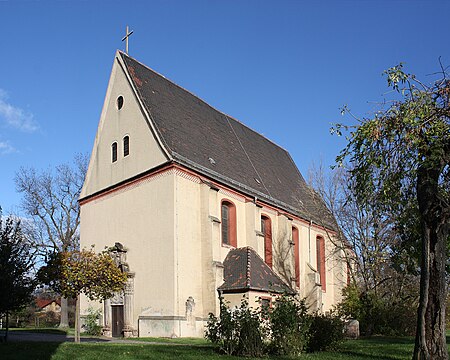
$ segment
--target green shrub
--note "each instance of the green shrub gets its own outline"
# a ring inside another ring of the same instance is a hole
[[[327,314],[322,314],[316,313],[311,316],[311,326],[309,330],[310,337],[308,344],[308,352],[313,352],[329,350],[336,350],[344,338],[343,330],[344,326],[344,323],[337,314],[333,313]]]
[[[83,325],[84,331],[87,334],[95,336],[101,336],[102,326],[98,324],[101,317],[101,310],[99,309],[96,310],[89,306],[88,311],[88,315],[85,316]]]
[[[210,313],[205,334],[205,338],[218,345],[221,351],[229,355],[238,355],[255,357],[264,355],[263,330],[260,315],[260,311],[249,308],[247,302],[243,300],[240,307],[232,310],[228,308],[222,299],[220,301],[220,314],[219,318]]]
[[[417,304],[413,296],[401,298],[390,296],[381,297],[372,291],[360,291],[356,285],[350,285],[343,290],[343,300],[337,307],[340,316],[347,319],[356,319],[359,321],[360,333],[365,336],[377,335],[398,336],[414,335],[416,322]]]
[[[205,338],[218,346],[221,352],[231,355],[257,357],[270,354],[285,356],[297,356],[306,351],[335,350],[343,338],[343,321],[335,314],[324,315],[318,314],[309,315],[304,300],[299,300],[291,296],[283,295],[276,300],[273,309],[253,309],[248,307],[248,303],[244,299],[239,308],[230,310],[221,298],[220,305],[220,314],[219,318],[210,313],[205,333]]]
[[[298,300],[288,296],[284,295],[276,300],[275,305],[269,316],[270,320],[270,331],[271,335],[270,352],[279,355],[297,356],[306,350],[309,339],[309,330],[311,322],[311,317],[307,315],[307,308],[304,300]]]

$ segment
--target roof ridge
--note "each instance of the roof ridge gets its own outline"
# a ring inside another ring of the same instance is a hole
[[[250,253],[251,249],[248,245],[246,248],[247,261],[246,278],[246,284],[249,288],[251,284],[251,278],[250,280],[251,272],[251,262]]]
[[[199,100],[212,109],[216,111],[222,115],[240,124],[256,134],[261,137],[265,139],[271,143],[284,151],[289,154],[288,150],[276,143],[272,140],[267,137],[234,117],[218,109],[207,102],[194,93],[175,82],[157,71],[153,69],[136,59],[132,57],[120,50],[116,50],[123,56],[125,56],[135,61],[144,67],[157,75],[162,77],[174,85],[193,96]]]

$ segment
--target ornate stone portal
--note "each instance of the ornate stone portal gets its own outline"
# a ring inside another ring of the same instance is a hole
[[[104,300],[104,327],[102,333],[105,336],[111,337],[119,332],[125,337],[137,336],[137,330],[134,329],[132,324],[133,320],[134,287],[134,273],[129,271],[129,266],[126,260],[126,256],[127,250],[119,243],[115,243],[115,245],[109,249],[109,251],[116,264],[122,271],[127,273],[127,281],[123,291],[117,293],[110,299]],[[124,311],[115,311],[113,315],[113,307],[122,307]],[[119,320],[117,316],[124,318]],[[113,317],[115,322],[113,325]]]

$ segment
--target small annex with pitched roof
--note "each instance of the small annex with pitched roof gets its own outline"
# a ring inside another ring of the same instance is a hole
[[[294,295],[295,291],[277,275],[251,247],[245,247],[230,250],[224,261],[224,283],[218,289],[219,293],[241,293],[251,291],[269,293]]]
[[[81,212],[81,246],[96,245],[98,249],[118,243],[124,246],[120,261],[129,269],[129,280],[124,292],[104,302],[104,331],[105,335],[146,336],[201,336],[209,312],[218,313],[218,290],[225,296],[245,296],[251,305],[260,298],[282,291],[295,292],[306,299],[313,309],[326,310],[339,300],[342,288],[346,282],[346,268],[341,251],[331,241],[336,231],[335,221],[321,200],[310,189],[287,151],[232,117],[215,109],[191,93],[119,50],[115,58],[86,178],[80,198]],[[83,299],[84,312],[91,305]]]

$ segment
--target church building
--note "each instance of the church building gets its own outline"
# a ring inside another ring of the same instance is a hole
[[[209,313],[219,314],[219,295],[233,307],[245,299],[250,306],[271,305],[278,293],[296,294],[305,299],[311,310],[327,311],[340,300],[342,288],[346,285],[347,271],[342,248],[336,245],[336,223],[319,197],[310,189],[287,151],[232,117],[216,109],[186,90],[121,51],[117,51],[114,62],[85,181],[80,198],[81,214],[80,239],[82,248],[94,245],[97,252],[109,247],[117,262],[128,274],[128,282],[123,292],[98,304],[82,298],[82,314],[87,314],[89,306],[103,309],[104,334],[108,336],[175,337],[202,336]]]

